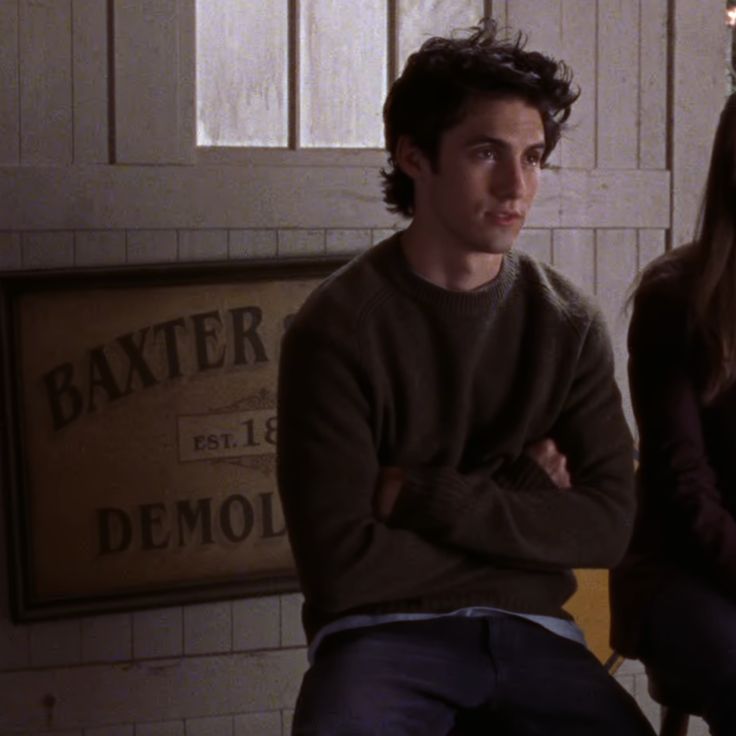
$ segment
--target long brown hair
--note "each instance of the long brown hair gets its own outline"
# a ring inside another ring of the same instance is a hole
[[[667,270],[667,266],[679,263],[685,266],[693,278],[690,296],[690,329],[699,336],[705,351],[706,374],[702,388],[702,400],[707,404],[736,381],[736,93],[731,93],[721,113],[714,140],[704,196],[693,243],[665,254],[647,268],[642,277],[643,284]]]

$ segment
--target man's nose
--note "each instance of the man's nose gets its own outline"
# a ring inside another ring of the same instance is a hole
[[[506,199],[519,199],[523,197],[526,187],[523,170],[521,162],[513,160],[507,160],[497,170],[497,177],[494,177],[493,188],[496,196]]]

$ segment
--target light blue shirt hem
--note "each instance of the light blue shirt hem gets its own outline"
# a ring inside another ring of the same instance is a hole
[[[576,642],[587,647],[583,632],[573,621],[556,617],[530,614],[525,614],[489,607],[469,607],[446,613],[402,613],[371,615],[350,615],[332,622],[319,630],[308,648],[308,661],[312,664],[318,648],[325,637],[336,632],[397,622],[418,621],[446,617],[465,617],[474,618],[494,616],[512,616],[525,619],[539,625],[553,633]]]

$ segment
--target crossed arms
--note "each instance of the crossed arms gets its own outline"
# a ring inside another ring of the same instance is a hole
[[[327,611],[347,610],[380,600],[399,600],[430,595],[436,591],[478,581],[490,567],[549,569],[613,566],[623,554],[630,535],[633,510],[631,441],[621,412],[619,395],[613,379],[610,349],[603,325],[594,322],[584,337],[567,397],[549,437],[533,439],[519,456],[501,464],[490,450],[487,461],[468,471],[436,466],[402,467],[399,474],[380,465],[370,382],[356,346],[348,339],[339,342],[318,331],[290,330],[283,344],[279,387],[279,483],[293,550],[306,596]]]

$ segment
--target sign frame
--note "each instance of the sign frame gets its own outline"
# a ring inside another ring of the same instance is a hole
[[[275,259],[12,273],[0,275],[0,466],[6,517],[11,614],[19,622],[299,591],[278,498],[275,470],[275,410],[280,333],[308,294],[348,256],[307,258]],[[114,450],[104,444],[107,437],[118,437]]]

